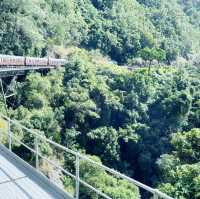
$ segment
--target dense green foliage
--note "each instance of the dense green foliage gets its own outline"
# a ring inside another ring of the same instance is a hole
[[[139,196],[138,188],[136,188],[136,186],[130,184],[125,180],[123,180],[117,179],[108,174],[102,169],[100,169],[91,164],[90,164],[86,161],[82,161],[80,167],[81,175],[80,173],[81,178],[85,180],[88,183],[96,187],[100,190],[102,190],[112,198],[115,199],[122,199],[120,198],[128,199],[132,198],[133,199],[140,199],[140,194]],[[88,189],[89,188],[82,187],[81,189],[81,193],[83,193],[79,196],[84,199],[94,198],[99,198],[97,194]],[[93,160],[99,163],[100,163],[99,159],[97,158],[93,158]]]
[[[82,50],[75,50],[68,58],[69,61],[64,70],[51,71],[46,77],[36,73],[28,75],[25,81],[19,84],[17,97],[13,99],[15,103],[15,109],[11,112],[11,116],[14,117],[31,128],[36,128],[44,132],[47,137],[51,138],[68,147],[78,150],[83,150],[89,154],[95,155],[100,157],[103,163],[143,182],[150,185],[155,185],[160,182],[161,175],[158,171],[156,162],[162,154],[170,153],[174,146],[177,152],[177,157],[183,158],[182,162],[179,161],[180,169],[185,166],[184,160],[191,169],[198,170],[198,155],[199,143],[194,136],[194,145],[185,143],[188,135],[180,133],[173,137],[172,142],[170,142],[171,136],[174,133],[200,126],[199,116],[200,84],[198,68],[192,67],[181,69],[177,69],[173,67],[153,68],[152,66],[150,73],[148,69],[142,69],[132,72],[128,71],[127,69],[110,64],[93,52],[89,53]],[[167,177],[160,186],[162,190],[172,194],[176,193],[177,197],[182,194],[173,182],[175,177],[171,178]],[[175,160],[170,156],[163,156],[160,162]],[[193,193],[199,195],[199,185],[197,182],[197,187]],[[170,169],[175,167],[173,166],[163,173],[168,177]],[[95,183],[100,187],[107,185]],[[110,182],[105,175],[102,179],[107,178],[106,183]],[[185,144],[188,146],[188,151],[185,151]],[[160,163],[161,167],[166,164]],[[126,199],[126,191],[124,189],[125,197]],[[187,159],[181,157],[185,155]],[[186,181],[183,187],[188,183]],[[193,169],[193,162],[195,166]]]
[[[47,74],[31,73],[19,81],[17,87],[17,95],[10,98],[9,110],[10,116],[20,121],[31,129],[38,129],[45,136],[63,145],[86,154],[92,155],[96,161],[118,170],[146,184],[156,187],[178,199],[198,199],[200,195],[200,157],[199,153],[200,149],[199,137],[200,133],[200,80],[199,60],[200,42],[200,2],[195,0],[68,0],[0,0],[0,53],[20,55],[45,56],[66,57],[68,61],[64,69],[54,70]],[[137,188],[122,180],[117,179],[100,169],[94,168],[83,161],[81,165],[81,177],[115,199],[141,198]],[[142,63],[144,60],[150,68],[139,69],[132,72],[113,63],[125,64]],[[19,129],[14,129],[17,136],[28,144],[33,145],[33,139]],[[100,197],[85,188],[81,187],[81,198],[96,199]],[[53,159],[55,158],[48,144],[43,143],[41,151],[46,155]],[[72,159],[68,157],[59,163],[73,171]],[[17,143],[14,148],[28,158],[32,157]],[[70,179],[66,178],[62,181],[67,189],[72,189],[73,183]],[[182,67],[190,59],[196,66],[189,65]],[[175,62],[181,67],[164,66]],[[1,111],[6,112],[1,98],[0,106]],[[160,67],[151,65],[156,62]],[[149,197],[142,193],[142,197]]]
[[[1,53],[12,53],[18,55],[45,55],[52,51],[52,47],[56,45],[70,46],[75,45],[93,49],[99,49],[104,53],[120,63],[124,63],[128,62],[139,55],[144,48],[155,49],[164,55],[154,57],[160,61],[166,61],[169,63],[174,60],[179,56],[189,58],[192,54],[196,54],[200,50],[199,45],[200,26],[198,22],[200,18],[199,5],[199,1],[187,0],[188,1],[172,0],[168,1],[162,0],[153,0],[149,1],[143,0],[83,0],[76,1],[60,0],[55,1],[51,0],[2,0],[0,4],[0,45]]]
[[[176,197],[185,199],[188,198],[192,199],[196,199],[200,197],[200,129],[193,129],[188,132],[178,133],[173,135],[171,142],[173,146],[175,151],[170,155],[163,155],[159,161],[158,159],[158,164],[161,170],[164,183],[160,184],[160,189],[164,191],[172,196],[176,196]]]

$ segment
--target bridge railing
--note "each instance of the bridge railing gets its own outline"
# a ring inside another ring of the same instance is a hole
[[[123,174],[119,173],[119,172],[101,164],[91,159],[86,156],[74,151],[59,144],[43,136],[35,131],[28,128],[24,126],[17,121],[9,118],[5,116],[0,115],[0,117],[7,123],[4,134],[7,137],[4,137],[4,144],[5,140],[10,151],[12,151],[12,145],[17,143],[23,146],[30,151],[35,154],[35,168],[41,172],[39,166],[39,160],[41,159],[47,162],[59,170],[67,176],[75,180],[75,192],[72,198],[79,199],[80,197],[80,185],[87,187],[87,188],[103,198],[112,199],[109,195],[91,185],[80,177],[80,162],[84,160],[94,166],[102,169],[113,176],[118,177],[116,178],[126,180],[130,183],[136,186],[140,189],[142,189],[150,193],[153,199],[173,199],[173,198],[163,193],[156,189],[150,187]],[[42,154],[40,150],[41,142],[47,143],[51,146],[55,147],[60,150],[75,157],[75,172],[71,172],[61,166]],[[14,129],[16,130],[18,127],[20,130],[28,132],[30,137],[35,141],[28,145],[15,135]],[[0,127],[1,130],[1,124]],[[2,132],[1,135],[2,137]]]

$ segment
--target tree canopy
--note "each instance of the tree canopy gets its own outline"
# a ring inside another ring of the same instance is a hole
[[[195,55],[199,50],[199,41],[200,27],[198,23],[200,14],[198,8],[199,4],[195,1],[186,1],[172,0],[168,1],[162,0],[153,0],[149,1],[141,0],[114,0],[110,1],[104,0],[84,0],[74,1],[60,0],[56,1],[48,0],[37,0],[33,1],[29,0],[2,0],[0,3],[0,26],[1,24],[0,33],[1,53],[5,53],[19,55],[39,55],[44,56],[50,54],[53,46],[77,46],[92,49],[100,49],[103,54],[108,55],[114,60],[120,63],[126,63],[140,54],[139,52],[147,52],[147,49],[153,49],[150,58],[153,57],[159,61],[166,61],[171,64],[179,55],[188,59],[191,54]]]
[[[160,181],[161,175],[158,171],[157,160],[162,157],[160,161],[161,166],[165,165],[169,166],[173,163],[184,161],[187,167],[193,169],[193,162],[195,171],[198,166],[198,133],[193,133],[187,134],[182,132],[199,126],[198,108],[200,83],[199,76],[199,69],[195,67],[182,68],[170,67],[152,67],[150,73],[147,68],[139,69],[132,72],[125,68],[114,65],[100,56],[98,52],[75,49],[68,57],[68,62],[64,69],[53,71],[44,76],[38,73],[30,73],[26,78],[24,82],[19,83],[18,87],[17,96],[13,100],[15,106],[13,110],[10,110],[11,116],[19,120],[31,128],[36,128],[42,131],[48,137],[70,148],[83,151],[87,154],[95,155],[101,158],[103,163],[147,184],[153,186],[160,182],[160,189],[172,195],[178,190],[173,183],[174,178],[167,178],[166,183]],[[172,153],[173,147],[177,153],[173,152],[173,157],[165,154]],[[173,186],[174,192],[170,192],[171,188],[165,186]],[[174,135],[170,143],[171,137],[176,131],[180,133]],[[178,169],[174,173],[179,176]],[[174,158],[174,153],[179,159]],[[66,160],[68,166],[70,160]],[[169,175],[167,170],[164,174]],[[166,160],[170,164],[165,164]],[[198,194],[198,190],[193,193]]]
[[[171,141],[174,151],[170,154],[162,155],[161,159],[157,162],[161,171],[163,179],[161,184],[160,189],[173,196],[177,198],[181,198],[185,199],[187,198],[196,199],[200,197],[200,129],[193,129],[188,132],[178,133],[173,135]]]
[[[97,161],[151,186],[155,187],[178,199],[200,199],[199,137],[200,127],[200,72],[199,68],[200,34],[200,2],[192,0],[66,0],[0,0],[0,53],[4,54],[47,57],[66,58],[67,62],[64,68],[59,69],[48,72],[33,72],[21,77],[17,83],[16,96],[10,96],[8,107],[10,116],[18,120],[29,128],[36,129],[44,136],[72,149],[91,156]],[[95,169],[83,161],[80,166],[85,172],[81,173],[82,177],[106,192],[113,198],[150,198],[144,192],[140,194],[137,188],[122,180],[116,179],[104,171]],[[74,172],[74,167],[72,158],[63,156],[59,164]],[[33,145],[33,139],[24,134],[20,129],[13,129],[17,136],[28,144]],[[97,195],[81,187],[81,198],[98,199]],[[42,150],[49,158],[55,159],[50,146],[44,142]],[[20,144],[14,143],[15,150],[19,151],[31,160],[31,156]],[[61,177],[64,187],[72,189],[73,183],[70,179]],[[0,101],[1,112],[6,112],[2,95]],[[149,68],[142,67],[144,61]],[[135,65],[140,69],[135,69],[131,64]]]

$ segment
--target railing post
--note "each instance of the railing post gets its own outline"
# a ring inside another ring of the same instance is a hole
[[[38,140],[38,138],[35,134],[35,153],[36,161],[35,159],[36,163],[35,161],[36,167],[37,171],[39,168],[39,153],[38,155],[39,151]]]
[[[80,171],[80,159],[77,153],[76,158],[76,187],[75,198],[78,199],[79,199],[79,195],[80,181],[79,183],[80,175],[79,177]]]
[[[8,118],[8,140],[9,150],[12,151],[12,136],[11,125],[10,118]]]
[[[156,189],[153,196],[153,199],[159,199],[159,196]]]

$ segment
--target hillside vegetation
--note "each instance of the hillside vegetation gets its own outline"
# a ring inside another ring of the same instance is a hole
[[[198,56],[200,48],[200,2],[196,0],[76,0],[1,0],[0,5],[0,52],[8,54],[40,56],[48,55],[65,58],[69,60],[63,69],[51,70],[48,74],[36,73],[30,73],[17,83],[16,95],[9,99],[9,115],[32,129],[37,129],[45,136],[65,146],[85,154],[97,161],[164,192],[177,199],[200,199],[200,73],[199,64],[169,65],[171,63],[184,58],[188,61]],[[81,165],[81,177],[91,184],[108,194],[115,199],[129,199],[150,198],[144,193],[140,193],[136,187],[120,179],[116,179],[100,169],[95,168],[83,161]],[[140,57],[151,64],[154,59],[158,60],[158,65],[131,71],[119,64],[131,64]],[[81,186],[81,199],[101,199],[96,195]],[[22,146],[14,144],[14,149],[32,162],[33,158]],[[68,178],[62,176],[63,186],[70,192],[74,191],[73,182]],[[16,128],[15,132],[21,140],[32,145],[33,140]],[[71,171],[75,170],[69,157],[63,159],[60,164]],[[49,146],[44,143],[41,151],[50,158],[56,159]],[[6,112],[1,99],[1,112]]]
[[[60,0],[55,1],[51,0],[2,0],[0,3],[0,42],[1,53],[12,53],[16,55],[47,55],[54,45],[61,45],[69,47],[73,45],[90,49],[100,49],[104,55],[108,55],[114,60],[120,63],[126,63],[139,56],[144,48],[162,50],[166,53],[165,59],[168,63],[172,62],[178,56],[189,58],[199,52],[200,48],[199,36],[200,34],[200,16],[199,12],[200,4],[198,0],[171,0],[167,1],[163,0],[80,0],[70,0],[72,1]]]
[[[192,67],[180,69],[170,67],[158,68],[152,68],[150,74],[148,69],[141,69],[131,72],[126,69],[105,62],[97,63],[94,53],[90,53],[77,49],[68,58],[69,62],[64,70],[52,71],[46,77],[38,73],[32,73],[27,76],[26,80],[18,85],[17,96],[12,99],[15,104],[14,110],[10,110],[11,117],[15,118],[31,128],[40,130],[48,137],[72,149],[85,153],[98,156],[107,166],[114,168],[149,185],[156,186],[170,195],[186,198],[198,198],[199,190],[199,148],[200,130],[191,129],[200,127],[199,112],[200,88],[199,69]],[[99,176],[100,183],[92,178],[90,182],[102,187],[104,182]],[[130,198],[129,192],[124,191],[124,195],[116,198]],[[22,140],[27,141],[27,136],[20,135]],[[69,160],[65,160],[69,168]],[[195,185],[191,190],[191,184]]]

